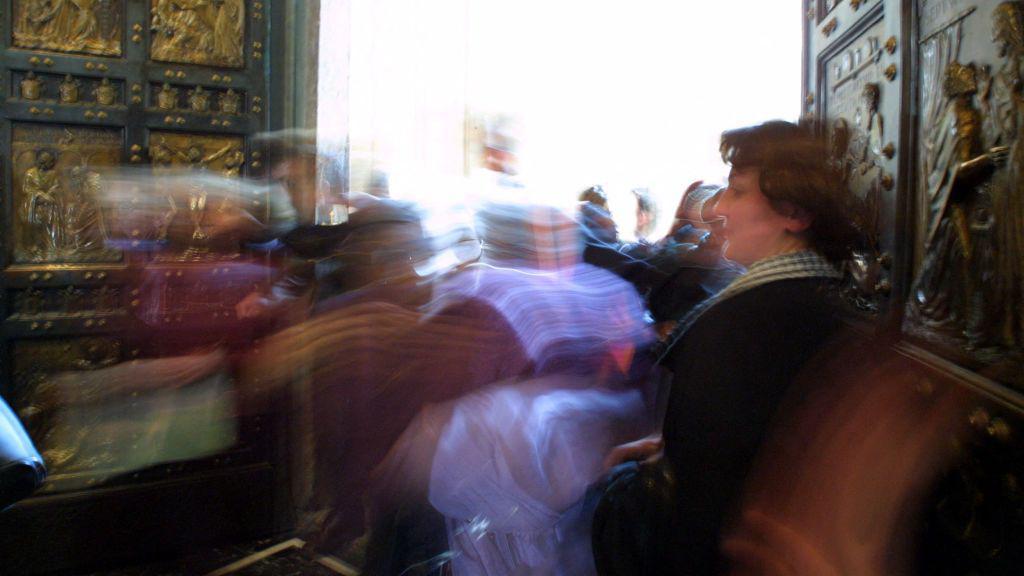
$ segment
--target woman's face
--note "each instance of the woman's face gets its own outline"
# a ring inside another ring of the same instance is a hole
[[[722,192],[714,209],[714,215],[724,219],[720,233],[726,242],[725,257],[747,267],[764,258],[798,250],[806,247],[804,240],[791,231],[801,227],[794,218],[782,215],[773,208],[768,198],[763,194],[759,184],[759,170],[754,168],[739,170],[734,169],[730,172],[728,187]]]

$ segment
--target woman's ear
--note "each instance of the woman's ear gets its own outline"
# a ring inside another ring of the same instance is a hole
[[[806,210],[797,206],[791,206],[787,212],[786,219],[787,220],[785,228],[788,232],[796,234],[801,233],[808,229],[813,222],[814,216]]]

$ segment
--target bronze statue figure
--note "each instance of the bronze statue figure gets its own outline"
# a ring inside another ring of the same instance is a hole
[[[240,103],[240,95],[229,88],[226,92],[220,94],[218,100],[220,113],[228,114],[238,114],[241,106]]]
[[[64,226],[61,202],[63,191],[56,169],[56,158],[53,152],[41,149],[36,155],[35,164],[26,171],[22,179],[22,191],[21,218],[24,228],[21,244],[27,252],[44,260],[48,260],[57,255],[64,242]]]
[[[116,102],[117,96],[117,88],[112,84],[108,78],[103,78],[101,82],[93,91],[97,103],[107,106],[112,105]]]
[[[204,91],[203,86],[198,86],[193,90],[189,91],[188,98],[191,109],[196,112],[206,112],[209,108],[209,92]]]
[[[62,82],[59,86],[59,98],[61,103],[77,103],[79,99],[80,82],[72,77],[70,74],[67,74]]]
[[[20,82],[21,97],[26,100],[38,100],[41,95],[41,82],[32,71],[28,71],[24,78]]]
[[[924,258],[908,304],[908,318],[952,343],[965,342],[976,349],[987,346],[985,325],[991,321],[990,276],[995,250],[987,228],[993,192],[992,179],[994,171],[1006,162],[1006,147],[995,147],[986,151],[982,143],[982,117],[974,102],[979,90],[978,71],[973,64],[964,65],[954,61],[948,65],[943,83],[943,92],[947,99],[946,109],[939,126],[939,138],[926,161],[930,169],[928,176],[929,209]]]
[[[157,107],[163,110],[173,110],[177,107],[178,97],[178,90],[174,88],[168,83],[164,83],[161,89],[157,94]]]

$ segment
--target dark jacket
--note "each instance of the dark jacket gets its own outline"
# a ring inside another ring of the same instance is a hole
[[[740,496],[745,479],[778,404],[806,361],[841,325],[839,304],[831,295],[831,282],[823,279],[795,279],[774,282],[742,292],[710,308],[689,329],[670,352],[665,363],[675,372],[663,427],[665,454],[657,470],[633,471],[634,480],[619,480],[611,497],[604,497],[595,516],[594,544],[599,572],[604,575],[629,573],[699,575],[718,573],[718,539]],[[653,512],[640,517],[630,509],[645,508]],[[671,508],[675,512],[661,515],[663,509]],[[650,506],[648,500],[658,500],[658,506]]]

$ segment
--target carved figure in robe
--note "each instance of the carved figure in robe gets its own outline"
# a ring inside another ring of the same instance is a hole
[[[16,25],[16,33],[32,39],[43,39],[56,37],[58,24],[57,20],[64,8],[65,0],[29,0],[24,3],[21,17]]]
[[[78,252],[102,248],[106,234],[103,219],[97,203],[102,194],[101,175],[84,165],[74,167],[70,174],[70,184],[63,208],[64,214],[66,247],[67,251]]]
[[[62,186],[56,170],[56,159],[53,153],[44,150],[37,153],[35,165],[27,170],[22,179],[22,197],[21,216],[24,227],[22,246],[30,253],[40,256],[44,259],[54,256],[63,245],[64,231],[63,210],[61,205],[63,193]]]
[[[97,19],[94,11],[95,9],[96,0],[70,0],[70,4],[77,10],[73,20],[70,24],[70,28],[67,39],[76,43],[87,43],[99,33],[99,29]]]
[[[883,119],[879,112],[880,95],[880,86],[876,83],[866,83],[862,88],[863,128],[867,138],[863,161],[867,162],[880,157],[883,144],[884,132]]]
[[[947,105],[938,130],[939,137],[927,158],[929,205],[928,230],[926,234],[925,255],[908,304],[909,316],[924,326],[955,341],[967,340],[977,348],[984,345],[979,327],[985,317],[986,297],[984,267],[992,252],[987,236],[972,234],[972,222],[977,210],[990,204],[992,172],[1006,161],[1006,148],[984,149],[982,143],[982,117],[974,102],[978,89],[977,71],[973,64],[964,65],[954,61],[948,65],[943,84]]]
[[[1024,90],[1022,68],[1024,64],[1024,1],[1001,2],[993,12],[993,39],[997,46],[1001,62],[993,77],[989,99],[990,137],[995,145],[1009,147],[1009,162],[998,174],[993,188],[992,209],[995,216],[994,226],[995,260],[992,278],[990,317],[986,327],[988,339],[1004,348],[1020,352],[1024,345],[1024,195],[1024,141],[1021,137],[1024,130]]]
[[[213,54],[218,61],[238,65],[242,64],[242,49],[244,18],[242,0],[221,0],[214,27],[213,42]]]

